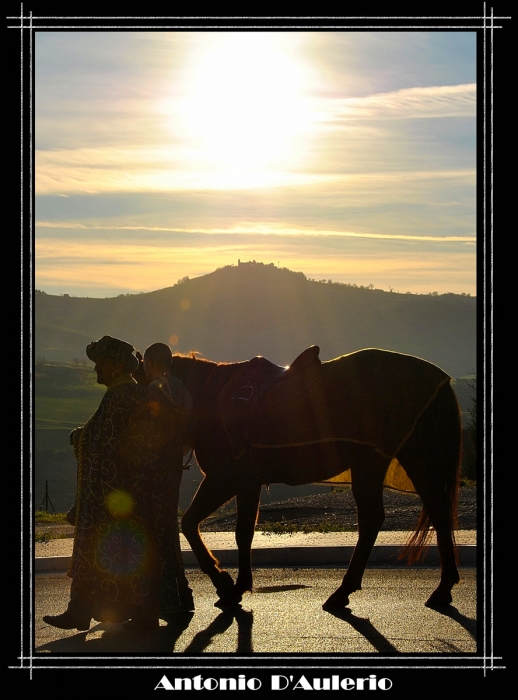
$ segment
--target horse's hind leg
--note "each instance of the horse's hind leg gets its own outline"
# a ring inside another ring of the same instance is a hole
[[[439,585],[433,592],[425,604],[429,607],[448,606],[452,601],[451,589],[460,579],[457,563],[454,533],[458,487],[461,437],[459,416],[457,403],[450,386],[444,388],[417,424],[416,429],[397,457],[412,481],[423,503],[424,515],[421,519],[423,533],[426,526],[430,524],[435,528],[441,566],[441,577]]]
[[[429,607],[436,607],[449,605],[452,601],[452,596],[451,592],[454,585],[460,581],[460,576],[458,572],[451,515],[444,490],[439,490],[436,485],[430,484],[427,479],[422,480],[419,472],[413,475],[410,469],[409,474],[423,503],[423,506],[430,523],[434,527],[437,540],[441,569],[440,583],[424,604]]]
[[[424,604],[428,607],[438,607],[448,605],[452,602],[452,597],[451,592],[454,585],[460,581],[460,576],[456,564],[455,549],[449,526],[444,527],[439,523],[435,526],[436,532],[438,549],[441,562],[441,579],[439,584]]]
[[[421,484],[418,476],[414,476],[413,482],[421,498],[425,510],[431,524],[435,528],[441,568],[440,583],[430,596],[425,604],[429,607],[436,607],[449,605],[452,601],[452,587],[459,582],[460,576],[457,567],[455,549],[450,514],[447,509],[444,492],[439,492],[429,484]]]
[[[358,540],[352,555],[347,571],[339,588],[328,599],[322,606],[324,610],[331,611],[345,607],[349,602],[349,596],[352,592],[360,590],[363,576],[367,562],[385,517],[383,502],[383,482],[388,463],[386,459],[373,455],[370,459],[365,460],[365,464],[351,469],[352,475],[352,491],[357,505],[358,525]]]
[[[227,571],[219,568],[219,562],[207,548],[202,540],[199,529],[200,523],[235,495],[235,491],[230,487],[223,487],[223,480],[210,477],[205,477],[195,495],[191,504],[182,517],[182,530],[200,566],[201,571],[208,575],[213,583],[220,598],[233,593],[234,589],[233,579]]]

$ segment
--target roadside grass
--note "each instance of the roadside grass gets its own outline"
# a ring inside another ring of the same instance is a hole
[[[258,526],[258,531],[265,535],[273,535],[284,534],[291,535],[295,533],[306,533],[304,534],[315,533],[344,532],[356,532],[356,528],[352,527],[348,528],[338,523],[320,523],[316,525],[304,524],[300,525],[284,520],[280,522],[267,522],[263,523]]]
[[[70,535],[65,534],[61,533],[57,533],[50,531],[41,532],[35,533],[35,537],[34,542],[40,544],[40,543],[45,544],[52,540],[70,539]]]
[[[45,523],[49,522],[63,524],[67,524],[66,515],[65,513],[49,513],[46,511],[38,510],[35,514],[35,523]]]
[[[38,510],[35,514],[35,523],[40,524],[68,524],[66,520],[66,513],[47,513],[49,512]],[[51,529],[40,531],[35,533],[35,543],[47,543],[52,540],[61,539],[68,539],[71,535],[56,532]]]

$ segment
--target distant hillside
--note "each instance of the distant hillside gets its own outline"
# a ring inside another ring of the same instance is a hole
[[[209,274],[154,292],[100,299],[50,295],[36,291],[34,353],[36,359],[54,362],[86,361],[85,348],[88,342],[107,334],[126,339],[142,352],[152,341],[168,342],[174,350],[185,352],[196,350],[215,361],[238,361],[262,354],[278,364],[288,364],[307,346],[315,344],[321,347],[320,358],[325,360],[366,347],[378,347],[417,355],[437,364],[454,377],[462,377],[476,372],[476,298],[456,294],[428,295],[403,294],[336,283],[326,283],[308,280],[303,274],[258,263],[245,263],[219,269]]]

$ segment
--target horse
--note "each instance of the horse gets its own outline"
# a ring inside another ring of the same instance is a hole
[[[457,502],[460,479],[461,428],[459,404],[451,385],[451,378],[435,365],[418,357],[380,349],[363,349],[321,363],[318,346],[311,346],[286,369],[260,356],[244,362],[216,362],[200,357],[198,352],[172,354],[171,372],[182,381],[193,399],[192,447],[204,478],[182,518],[181,528],[202,570],[212,580],[218,599],[214,605],[223,608],[239,604],[244,594],[253,590],[251,551],[262,487],[275,483],[294,485],[325,482],[347,471],[357,510],[358,539],[341,584],[321,606],[328,612],[339,611],[349,604],[349,595],[361,589],[363,574],[384,518],[383,490],[389,470],[395,463],[422,501],[422,510],[415,528],[399,556],[410,564],[421,560],[434,527],[441,564],[440,582],[424,604],[429,607],[448,606],[452,601],[451,588],[460,581],[454,532],[457,522]],[[205,545],[198,529],[205,519],[235,496],[237,509],[235,536],[238,552],[238,574],[235,582]]]

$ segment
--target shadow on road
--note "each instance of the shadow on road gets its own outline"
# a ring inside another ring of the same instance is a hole
[[[377,651],[381,653],[387,653],[400,654],[400,651],[395,647],[372,625],[368,619],[355,616],[347,607],[342,611],[326,611],[330,614],[348,623],[372,644]]]
[[[156,631],[144,633],[140,632],[128,632],[119,624],[100,623],[89,630],[66,638],[49,642],[35,649],[36,653],[41,652],[92,654],[135,652],[159,652],[170,653],[174,651],[177,640],[188,627],[194,614],[193,612],[176,613],[173,620],[172,617],[166,626],[162,626]],[[100,638],[87,638],[87,634],[103,629],[104,633]]]
[[[311,586],[300,584],[285,584],[287,585],[266,586],[253,588],[253,593],[272,593],[288,591],[296,590],[301,589],[311,588]]]
[[[476,619],[470,618],[464,615],[455,607],[450,605],[442,608],[434,608],[435,612],[436,612],[450,618],[460,624],[471,636],[475,641],[477,638],[477,623]]]
[[[185,650],[185,653],[196,653],[203,652],[210,644],[214,636],[222,634],[227,631],[235,619],[238,626],[238,636],[236,652],[253,652],[252,637],[253,612],[243,610],[240,605],[233,608],[226,610],[219,614],[207,628],[197,633]]]

